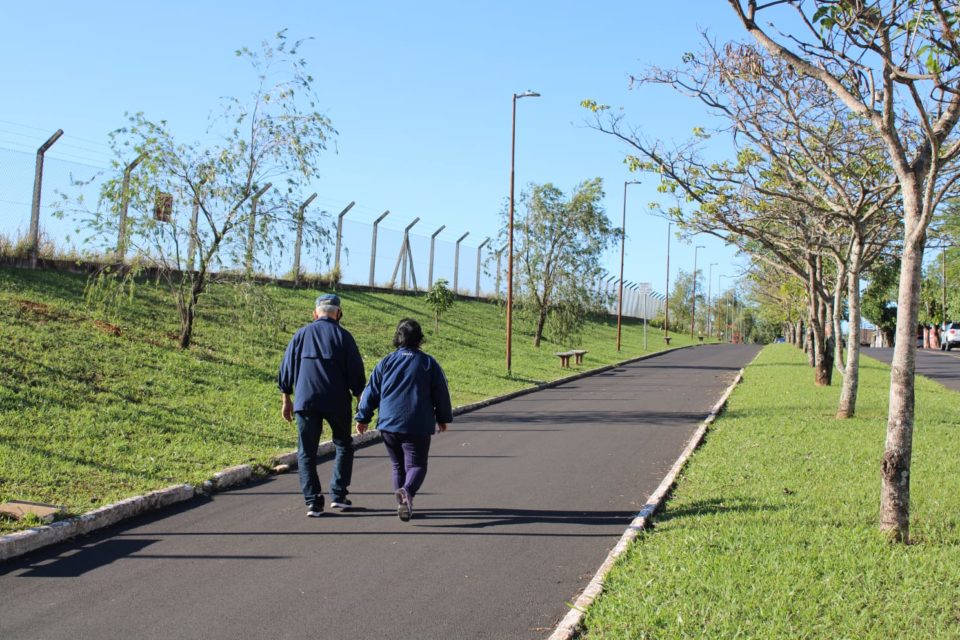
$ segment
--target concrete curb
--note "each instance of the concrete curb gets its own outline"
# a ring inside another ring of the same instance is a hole
[[[221,470],[197,487],[187,484],[173,486],[116,502],[78,516],[50,524],[0,536],[0,563],[50,545],[65,541],[76,536],[85,535],[133,517],[202,495],[224,490],[250,481],[256,474],[256,468],[248,463]],[[675,351],[702,345],[686,345],[634,358],[582,372],[556,380],[456,408],[452,413],[456,416],[534,392],[554,387],[630,364]],[[273,458],[272,473],[284,473],[297,467],[297,451],[293,451]],[[365,446],[379,440],[381,435],[375,429],[353,437],[354,446]],[[333,441],[320,442],[318,453],[323,456],[334,452]]]
[[[176,485],[140,496],[129,498],[97,509],[77,517],[22,531],[0,537],[0,562],[28,553],[42,547],[50,545],[112,525],[122,520],[193,498],[196,494],[195,489],[191,484]]]
[[[626,551],[641,531],[647,528],[653,516],[665,502],[679,475],[693,453],[701,444],[710,426],[724,409],[729,398],[736,386],[742,381],[744,372],[753,362],[759,353],[741,370],[691,438],[687,445],[661,483],[649,498],[611,551],[594,576],[549,637],[548,640],[577,640],[582,630],[582,621],[587,609],[602,592],[606,577],[619,557]]]

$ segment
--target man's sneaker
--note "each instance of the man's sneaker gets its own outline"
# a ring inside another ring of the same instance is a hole
[[[335,498],[331,500],[331,507],[341,509],[349,509],[352,505],[352,501],[346,498]]]
[[[324,500],[323,496],[318,496],[314,501],[309,507],[307,513],[307,517],[319,517],[322,515],[324,507]]]
[[[395,493],[398,503],[397,512],[400,520],[406,522],[410,520],[412,516],[412,500],[404,488],[400,487]]]

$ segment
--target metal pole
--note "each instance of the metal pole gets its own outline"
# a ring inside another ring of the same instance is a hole
[[[709,338],[713,333],[713,307],[710,303],[712,298],[713,286],[713,268],[721,263],[718,262],[711,262],[707,277],[707,337]]]
[[[195,195],[192,208],[190,231],[187,254],[188,264],[188,270],[192,271],[195,269],[196,255],[198,240],[197,230],[199,217],[199,199]]]
[[[374,287],[377,239],[377,230],[378,224],[390,213],[388,209],[379,217],[374,221],[373,226],[371,249],[371,255],[369,277],[369,286]]]
[[[336,241],[335,248],[335,255],[334,270],[337,274],[339,280],[340,261],[342,236],[343,218],[351,208],[356,204],[352,200],[340,213],[338,216]]]
[[[695,329],[695,315],[696,299],[697,277],[697,254],[699,248],[706,248],[702,245],[697,245],[695,249],[693,275],[693,284],[692,288],[693,292],[691,306],[691,339],[694,339]]]
[[[617,281],[617,277],[618,276],[614,275],[607,278],[605,282],[604,288],[604,292],[609,294],[612,286]]]
[[[644,329],[643,334],[643,346],[645,352],[647,349],[647,299],[649,294],[645,292],[643,295],[643,325]]]
[[[480,298],[480,282],[481,260],[481,252],[482,248],[488,244],[492,240],[488,237],[478,246],[477,251],[476,278],[475,297]]]
[[[398,269],[401,273],[400,285],[403,290],[407,290],[407,280],[406,276],[407,270],[407,261],[410,261],[412,271],[412,256],[410,256],[409,239],[409,230],[421,219],[417,217],[405,228],[401,245],[401,249],[391,280],[395,286]]]
[[[496,252],[497,262],[496,284],[495,289],[495,294],[498,299],[500,293],[501,279],[501,261],[502,255],[507,246],[505,246]]]
[[[672,222],[668,222],[666,264],[666,276],[665,299],[665,311],[664,334],[665,338],[669,336],[669,273],[670,251],[670,235],[672,227]]]
[[[432,288],[433,282],[434,261],[435,249],[435,238],[445,229],[445,225],[443,225],[435,231],[431,236],[428,273],[428,288]]]
[[[39,250],[39,226],[40,206],[44,157],[45,152],[63,135],[63,129],[58,129],[49,139],[38,148],[36,157],[35,178],[31,214],[31,218],[29,234],[29,255],[32,268],[36,268]]]
[[[458,291],[458,281],[459,261],[460,243],[469,235],[469,231],[464,234],[458,239],[457,239],[455,247],[455,266],[454,273],[453,290],[456,294]]]
[[[638,184],[638,181],[624,181],[623,198],[621,240],[620,271],[619,282],[617,324],[617,351],[621,351],[622,310],[623,302],[623,279],[625,248],[625,232],[626,210],[627,188],[628,184]]]
[[[528,91],[521,94],[514,93],[512,99],[511,165],[510,176],[508,238],[508,249],[506,319],[506,368],[509,376],[512,372],[512,325],[514,238],[514,216],[515,152],[516,130],[516,102],[518,98],[527,97],[539,97],[538,93]]]
[[[254,254],[257,208],[259,199],[267,190],[271,188],[272,183],[267,183],[253,195],[252,200],[248,228],[247,249],[246,253],[245,268],[247,276],[252,276],[254,267]]]
[[[126,166],[123,173],[121,192],[121,199],[119,215],[119,225],[116,258],[119,262],[123,262],[125,258],[127,234],[127,222],[129,199],[129,184],[131,173],[136,166],[146,157],[146,153],[142,153]]]
[[[301,252],[303,228],[305,220],[305,209],[316,197],[318,193],[312,193],[307,200],[302,203],[298,209],[296,221],[296,236],[293,268],[295,285],[299,285],[301,276]]]
[[[947,316],[946,287],[946,246],[944,246],[941,253],[942,267],[942,318],[941,329],[946,328]],[[941,344],[944,342],[941,336]]]

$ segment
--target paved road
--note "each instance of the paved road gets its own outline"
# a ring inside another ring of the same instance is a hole
[[[960,353],[953,351],[948,352],[944,351],[927,349],[916,349],[916,372],[939,382],[948,388],[960,391]],[[885,363],[890,364],[893,354],[893,348],[866,348],[862,350],[862,354],[872,357]]]
[[[0,566],[0,639],[28,638],[285,638],[390,639],[544,638],[563,615],[679,455],[699,423],[737,373],[758,351],[752,346],[716,345],[682,350],[459,416],[449,432],[435,438],[430,471],[413,522],[403,523],[396,519],[387,459],[380,443],[358,451],[352,497],[359,509],[306,519],[295,474],[288,474],[174,508]],[[330,461],[320,466],[321,479],[328,480]]]

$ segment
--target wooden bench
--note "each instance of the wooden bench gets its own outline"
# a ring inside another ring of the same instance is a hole
[[[560,358],[561,366],[563,368],[569,368],[571,356],[573,357],[576,365],[582,365],[583,361],[583,356],[589,351],[583,350],[569,350],[571,351],[557,352],[554,354]]]
[[[668,347],[672,338],[668,336],[663,337],[665,342]]]

